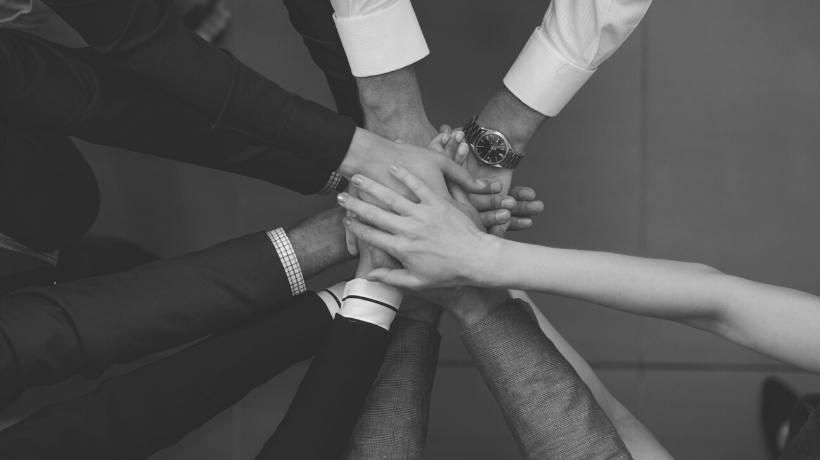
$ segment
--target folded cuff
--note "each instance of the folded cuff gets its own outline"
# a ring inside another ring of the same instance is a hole
[[[347,283],[343,281],[338,283],[335,285],[322,290],[317,293],[319,297],[323,300],[329,311],[331,318],[335,318],[336,314],[340,312],[342,305],[342,300],[344,296],[344,290]]]
[[[589,70],[583,69],[573,65],[564,58],[549,44],[541,31],[541,27],[537,27],[504,79],[504,83],[509,90],[531,108],[549,117],[557,115],[569,101],[594,73],[595,69]]]
[[[349,318],[367,322],[388,330],[400,306],[403,295],[396,289],[377,282],[373,282],[363,279],[354,279],[347,283],[344,290],[342,307],[340,315]]]
[[[420,60],[430,53],[410,0],[399,0],[387,8],[369,15],[354,17],[340,17],[335,13],[333,17],[350,64],[352,74],[357,77],[365,77],[383,74],[403,68]]]

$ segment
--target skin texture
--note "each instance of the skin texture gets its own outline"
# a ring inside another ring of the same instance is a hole
[[[401,288],[418,289],[465,284],[537,291],[584,300],[626,312],[670,320],[713,333],[752,350],[811,372],[820,374],[820,357],[816,352],[820,347],[820,298],[810,294],[733,277],[701,264],[640,258],[608,253],[559,249],[506,241],[480,232],[463,214],[454,212],[451,200],[436,196],[403,168],[393,168],[390,173],[407,184],[421,200],[420,205],[394,197],[371,181],[361,180],[361,188],[389,204],[394,214],[351,199],[344,203],[377,229],[353,220],[346,221],[349,230],[369,244],[384,250],[402,262],[404,269],[378,269],[367,276]]]

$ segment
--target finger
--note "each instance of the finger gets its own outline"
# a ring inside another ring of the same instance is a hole
[[[512,215],[520,217],[525,217],[534,216],[539,214],[545,209],[542,201],[538,200],[532,201],[517,201],[514,208],[512,210]]]
[[[372,263],[374,268],[380,268],[384,267],[389,268],[401,268],[401,266],[396,259],[380,249],[373,246],[368,245],[368,250],[369,248]]]
[[[344,218],[343,224],[347,230],[367,245],[380,249],[394,256],[391,246],[394,242],[396,237],[390,234],[369,226],[361,222],[357,219]]]
[[[438,152],[444,153],[444,149],[443,145],[445,144],[444,137],[446,136],[450,137],[449,134],[441,133],[434,137],[428,145],[428,149],[434,150]]]
[[[446,144],[444,148],[444,152],[446,156],[450,159],[454,159],[457,153],[458,148],[461,144],[464,137],[464,132],[458,132],[453,135],[449,136],[449,139]]]
[[[390,174],[405,185],[414,193],[417,198],[423,202],[434,202],[441,198],[420,180],[406,169],[396,165],[390,165],[389,170]],[[410,211],[410,201],[400,197],[402,199],[408,203],[405,210]],[[451,161],[447,160],[445,164],[455,164]],[[457,166],[455,167],[462,169],[464,169]],[[396,211],[401,214],[401,211]]]
[[[510,221],[510,225],[508,229],[512,231],[526,230],[532,226],[532,220],[528,218],[516,217],[512,217]]]
[[[525,201],[530,201],[535,199],[536,195],[534,190],[528,187],[518,186],[514,186],[510,191],[510,196],[514,197],[516,200]]]
[[[460,165],[464,165],[470,150],[469,146],[466,142],[462,142],[458,147],[455,154],[454,159],[455,162]]]
[[[464,168],[453,161],[443,161],[441,165],[441,170],[445,178],[455,183],[460,186],[466,191],[470,193],[477,193],[481,194],[496,193],[500,192],[502,188],[502,184],[496,181],[488,182],[476,179]]]
[[[459,186],[451,182],[447,181],[446,183],[451,197],[463,205],[468,207],[472,207],[469,195]]]
[[[420,290],[424,287],[422,282],[415,276],[405,269],[394,269],[381,268],[371,271],[367,276],[368,281],[378,281],[382,283],[399,289],[414,290]]]
[[[391,210],[401,215],[405,215],[410,212],[414,204],[393,190],[367,177],[358,174],[351,177],[351,182],[359,191],[367,193]]]
[[[450,126],[446,124],[442,124],[439,129],[439,133],[448,133],[448,134],[452,133],[452,130]]]
[[[346,193],[340,193],[337,197],[339,204],[347,210],[356,214],[358,220],[365,223],[389,232],[394,233],[400,228],[400,221],[401,217],[362,200],[354,197]]]
[[[345,229],[345,234],[347,249],[350,254],[355,257],[359,255],[358,242],[357,238],[352,233]]]
[[[515,208],[516,204],[515,199],[509,196],[498,194],[493,194],[491,195],[472,195],[471,200],[475,208],[480,212],[504,209],[508,209],[511,210]]]
[[[504,237],[505,230],[504,230],[503,226],[493,226],[487,231],[491,234],[500,238]]]
[[[484,227],[488,229],[492,227],[505,224],[509,222],[512,217],[509,210],[504,209],[504,210],[493,211],[489,211],[483,212],[479,214],[481,221]]]

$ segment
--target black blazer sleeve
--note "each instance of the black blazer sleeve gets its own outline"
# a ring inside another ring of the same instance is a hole
[[[177,442],[187,434],[244,397],[248,392],[294,364],[314,355],[327,338],[333,322],[324,303],[315,293],[310,292],[297,297],[290,306],[281,311],[273,311],[210,337],[171,356],[121,376],[106,380],[92,393],[47,407],[0,433],[0,459],[16,459],[80,458],[85,459],[142,459]]]
[[[239,323],[259,313],[282,306],[292,298],[290,286],[277,253],[266,234],[261,232],[219,244],[208,249],[170,260],[154,262],[130,271],[47,287],[29,288],[16,291],[0,301],[0,355],[13,356],[3,361],[6,366],[0,369],[0,408],[4,407],[21,391],[31,386],[55,383],[78,373],[94,378],[113,363],[130,361],[142,356],[181,345]]]
[[[320,105],[290,93],[238,61],[232,54],[217,49],[186,28],[166,0],[44,0],[48,5],[81,35],[94,50],[105,55],[108,60],[135,71],[213,121],[216,128],[226,130],[244,141],[258,145],[269,145],[297,154],[307,162],[331,171],[337,169],[346,154],[355,131],[354,121]]]
[[[41,173],[30,179],[20,175],[26,172],[12,162],[11,155],[26,156],[29,165],[39,159],[42,163],[36,171],[48,172],[52,165],[65,164],[76,148],[65,136],[74,136],[93,143],[124,148],[133,151],[235,173],[280,185],[303,194],[318,193],[328,181],[331,172],[305,161],[297,155],[269,146],[254,146],[240,141],[226,132],[212,129],[213,120],[181,103],[134,73],[114,66],[90,49],[69,49],[28,34],[11,30],[0,30],[0,61],[7,65],[0,65],[0,123],[9,127],[5,132],[19,131],[18,137],[36,138],[41,143],[57,137],[69,144],[67,148],[45,148],[35,154],[7,141],[3,173],[26,185],[33,181],[50,179]],[[21,187],[6,199],[0,196],[0,202],[14,203],[22,200],[15,192],[31,193]],[[71,183],[80,183],[84,177],[75,174],[71,176]],[[91,188],[97,194],[93,176],[90,180]],[[10,218],[14,223],[22,220]]]
[[[325,75],[329,86],[334,97],[338,113],[352,118],[358,127],[363,127],[364,114],[360,103],[357,84],[352,72],[332,15],[334,10],[329,0],[284,0],[284,4],[288,10],[291,23],[296,31],[300,34],[315,63]]]
[[[256,458],[260,460],[287,459],[335,459],[341,456],[357,421],[367,395],[380,369],[386,353],[391,333],[375,325],[337,315],[327,340],[311,364],[283,420]]]

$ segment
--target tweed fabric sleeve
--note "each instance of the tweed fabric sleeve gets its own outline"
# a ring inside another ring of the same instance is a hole
[[[372,459],[411,460],[421,459],[425,445],[431,393],[437,364],[441,338],[436,328],[426,323],[396,316],[391,327],[392,335],[382,367],[367,397],[363,408],[342,458],[348,460],[368,460]]]
[[[526,303],[516,299],[504,303],[487,317],[464,332],[461,338],[488,386],[501,408],[507,423],[525,459],[632,459],[631,455],[609,419],[587,386],[525,310]]]

